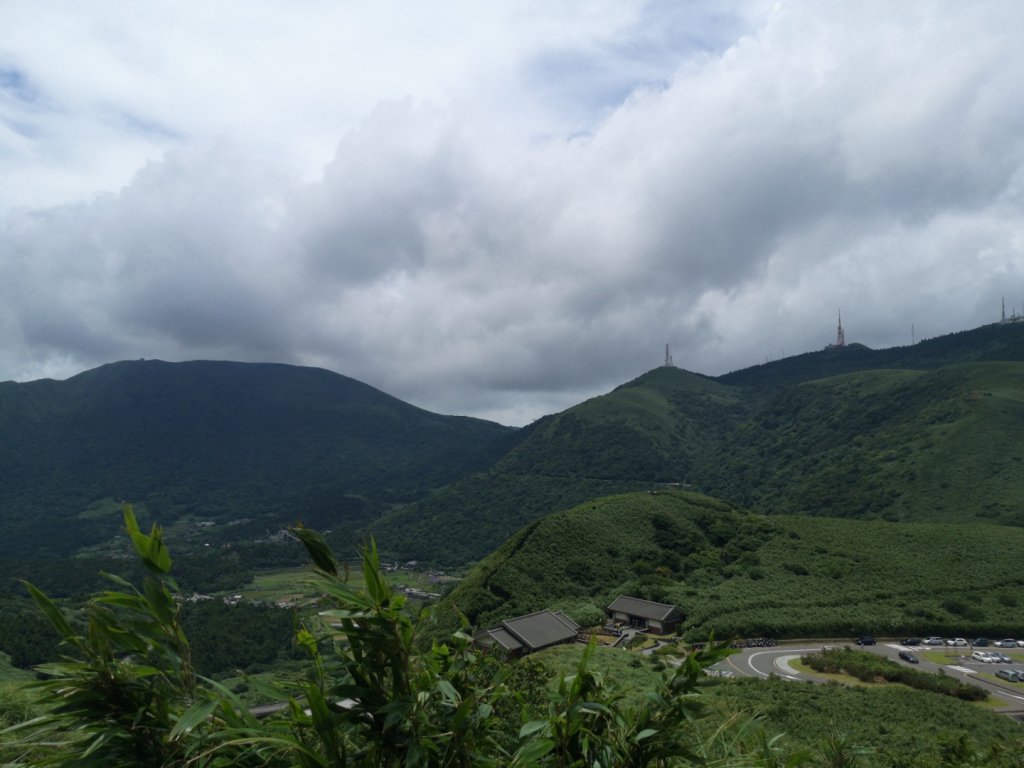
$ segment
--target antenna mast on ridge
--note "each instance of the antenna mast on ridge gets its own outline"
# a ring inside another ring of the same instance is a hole
[[[838,316],[837,338],[834,346],[839,347],[845,347],[845,337],[844,332],[841,321],[841,311],[840,309]]]
[[[670,352],[668,343],[665,347],[665,356],[664,367],[675,367]]]

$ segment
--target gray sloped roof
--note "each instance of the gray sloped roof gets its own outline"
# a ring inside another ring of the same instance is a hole
[[[549,610],[543,610],[530,614],[503,621],[501,626],[533,651],[558,643],[568,641],[575,638],[579,628],[577,624],[560,612],[556,613]]]
[[[644,618],[649,620],[666,621],[674,614],[679,612],[675,605],[659,603],[638,598],[620,595],[608,606],[607,610]]]
[[[522,648],[522,644],[505,629],[499,627],[487,631],[486,634],[496,642],[509,651],[514,651]]]

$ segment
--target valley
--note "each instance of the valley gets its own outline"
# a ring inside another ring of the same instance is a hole
[[[1024,504],[1024,323],[989,326],[892,350],[826,349],[713,378],[669,366],[658,367],[606,393],[517,430],[481,420],[427,413],[338,374],[288,366],[142,361],[112,364],[62,382],[0,383],[0,600],[20,631],[0,631],[3,685],[18,691],[28,668],[58,658],[57,638],[23,591],[26,578],[51,596],[71,622],[84,622],[86,599],[110,587],[108,572],[135,584],[149,573],[123,537],[122,500],[133,501],[142,525],[159,524],[174,549],[173,569],[180,594],[215,597],[183,603],[179,612],[192,640],[197,668],[256,704],[276,682],[304,674],[309,653],[294,641],[303,631],[330,632],[316,616],[323,599],[295,531],[318,529],[341,561],[357,562],[371,540],[394,569],[382,583],[406,587],[399,602],[416,616],[417,654],[460,633],[543,609],[561,611],[585,628],[604,621],[604,608],[620,593],[676,605],[685,616],[677,637],[684,644],[745,637],[828,638],[927,636],[1024,637]],[[710,677],[700,683],[716,708],[749,702],[773,733],[787,731],[814,706],[834,716],[860,706],[881,712],[873,735],[852,726],[847,731],[874,749],[932,750],[944,736],[931,730],[927,749],[891,721],[901,706],[928,709],[945,735],[969,732],[986,748],[1020,741],[1020,735],[990,723],[923,692],[855,692],[781,684],[755,672],[757,682]],[[613,656],[598,649],[590,662],[613,682],[665,671],[665,659]],[[549,682],[581,660],[582,648],[543,650],[522,665]],[[1011,710],[1018,708],[1012,686],[972,669]],[[797,745],[829,738],[818,724],[801,727]],[[346,590],[372,590],[355,565]],[[715,669],[744,668],[736,656]]]

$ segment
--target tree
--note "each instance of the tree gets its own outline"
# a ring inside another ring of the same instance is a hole
[[[77,632],[48,597],[29,584],[30,593],[63,640],[65,660],[39,668],[48,678],[35,686],[49,711],[4,733],[17,737],[24,755],[45,744],[50,747],[34,765],[89,766],[263,766],[419,768],[569,766],[792,766],[805,758],[788,755],[747,717],[718,722],[704,711],[695,695],[702,670],[729,652],[713,645],[664,675],[662,685],[640,705],[626,705],[590,667],[593,645],[583,655],[574,675],[565,676],[550,694],[530,682],[535,666],[506,664],[474,648],[465,626],[447,642],[419,651],[416,637],[422,621],[407,613],[404,596],[395,593],[384,579],[373,541],[363,551],[363,589],[354,589],[320,534],[302,527],[292,529],[313,561],[313,577],[323,596],[320,617],[298,629],[297,640],[311,658],[307,675],[276,691],[286,705],[278,714],[258,721],[229,690],[194,673],[189,646],[172,593],[171,560],[158,527],[143,535],[129,506],[124,509],[125,525],[146,573],[141,591],[123,579],[111,577],[120,590],[105,591],[88,602],[86,630]]]

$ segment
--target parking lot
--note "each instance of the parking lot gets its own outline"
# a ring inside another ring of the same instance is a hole
[[[1004,703],[998,709],[1009,714],[1024,713],[1024,683],[1002,679],[997,673],[1001,671],[1020,671],[1024,676],[1024,646],[973,646],[970,641],[963,645],[906,645],[899,639],[878,639],[875,644],[859,646],[862,650],[888,657],[898,664],[911,664],[899,655],[913,655],[917,660],[914,666],[926,672],[936,673],[940,671],[983,689]],[[795,668],[794,663],[800,656],[829,647],[856,646],[856,637],[845,640],[838,639],[784,642],[772,648],[745,648],[716,666],[716,673],[752,677],[768,677],[772,675],[795,681],[822,682],[824,677]],[[972,656],[977,651],[1004,654],[1010,661],[984,661]]]

